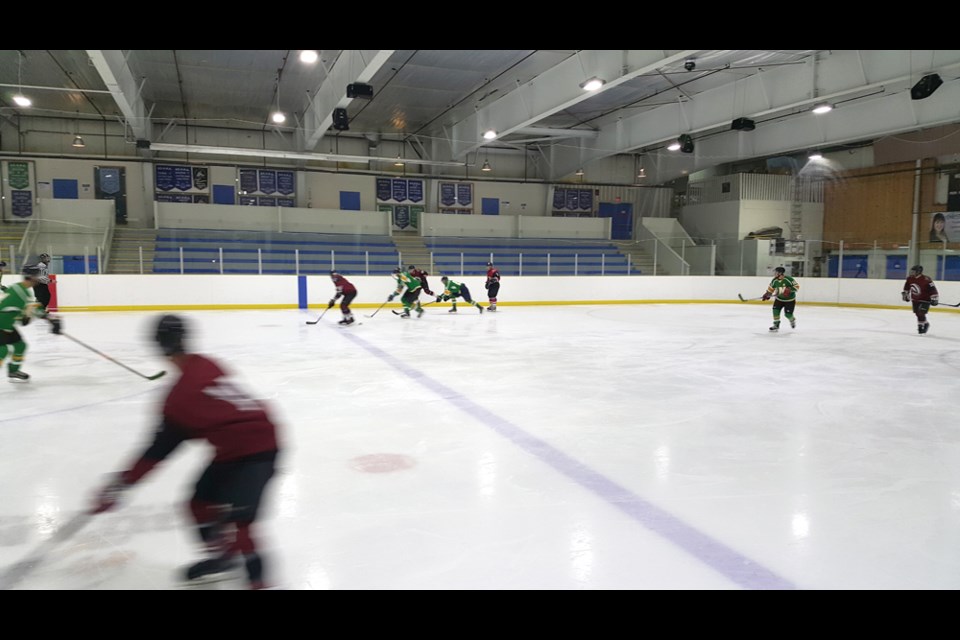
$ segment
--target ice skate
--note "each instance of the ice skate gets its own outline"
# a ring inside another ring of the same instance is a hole
[[[480,305],[477,305],[478,308],[480,313],[482,314],[484,312],[484,308]]]
[[[457,308],[456,307],[452,307],[452,308],[448,310],[448,313],[455,313],[457,312]]]
[[[779,322],[775,322],[769,329],[770,332],[778,332],[779,330]]]
[[[401,313],[399,314],[401,318],[409,318],[412,316],[411,315],[408,309],[406,309]]]
[[[196,563],[187,568],[183,573],[183,582],[190,585],[205,584],[235,577],[230,572],[239,566],[236,557],[219,556],[214,558],[209,558]]]
[[[18,371],[8,373],[8,378],[11,382],[18,381],[25,381],[29,380],[30,376],[22,371],[18,370]]]
[[[338,322],[338,325],[346,325],[350,324],[350,321],[347,319],[345,318]]]
[[[796,328],[796,319],[794,318],[790,318],[789,320],[791,328]]]
[[[424,310],[422,307],[418,306],[417,310],[416,310],[418,318],[423,316]]]
[[[918,325],[918,332],[921,334],[926,334],[928,331],[930,324],[929,322],[925,322]]]

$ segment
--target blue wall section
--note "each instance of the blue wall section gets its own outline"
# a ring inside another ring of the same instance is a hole
[[[307,296],[307,277],[302,275],[297,277],[298,285],[298,307],[301,309],[308,309]]]

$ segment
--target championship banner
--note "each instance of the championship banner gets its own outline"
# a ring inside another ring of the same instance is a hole
[[[202,190],[207,190],[208,186],[208,169],[205,167],[193,167],[193,185],[195,189]]]
[[[591,190],[579,190],[579,205],[580,209],[588,210],[592,210],[592,200],[593,194]]]
[[[193,173],[191,167],[187,166],[174,166],[173,169],[174,187],[179,190],[184,191],[189,191],[193,185]]]
[[[452,183],[440,183],[440,197],[439,199],[442,206],[449,206],[455,204],[456,200],[456,186]]]
[[[404,179],[394,179],[392,182],[392,198],[397,202],[403,202],[407,200],[407,181]]]
[[[23,218],[32,217],[32,210],[33,202],[32,191],[24,190],[11,190],[11,211],[13,216]]]
[[[394,207],[394,225],[402,229],[404,229],[410,225],[410,210],[409,206],[403,205]]]
[[[468,207],[472,204],[472,202],[473,183],[457,183],[457,198],[459,206]]]
[[[389,201],[391,198],[391,180],[388,178],[376,178],[376,197],[378,201]]]
[[[28,189],[30,185],[30,181],[29,164],[25,162],[7,162],[8,183],[11,189]]]
[[[259,206],[269,206],[273,207],[277,206],[277,198],[275,197],[264,196],[260,196],[258,202]]]
[[[408,193],[407,195],[410,201],[414,203],[419,203],[424,201],[424,196],[423,181],[411,179],[412,180],[408,180]]]
[[[276,192],[276,172],[269,170],[259,170],[259,191],[265,194],[272,194]]]
[[[285,196],[289,196],[295,192],[295,179],[294,172],[290,171],[276,171],[276,178],[277,192]]]
[[[239,181],[241,194],[250,194],[255,192],[258,190],[257,179],[257,171],[249,169],[241,169],[239,172]]]

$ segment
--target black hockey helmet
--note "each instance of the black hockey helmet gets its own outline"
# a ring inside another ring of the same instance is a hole
[[[186,328],[182,318],[175,315],[168,314],[161,317],[158,322],[154,338],[159,345],[164,354],[168,356],[185,352],[183,341],[186,335]]]
[[[330,273],[331,278],[340,275],[339,271],[335,270],[331,270]]]
[[[399,267],[395,267],[392,271],[393,274],[400,274],[401,272],[401,268]]]
[[[49,254],[45,253],[41,253],[39,257],[40,262],[49,263],[51,257]]]
[[[777,267],[774,270],[775,273],[785,274],[785,268],[781,266]]]
[[[923,266],[918,264],[911,267],[910,271],[916,273],[916,275],[919,275],[923,273]]]
[[[493,262],[489,262],[485,265],[488,267],[492,267],[494,266]]]
[[[24,278],[33,279],[37,279],[41,274],[41,268],[36,265],[24,265],[21,270],[21,274]]]
[[[408,272],[409,271],[413,271],[416,270],[416,266],[412,264],[407,267]]]
[[[446,276],[442,276],[440,279],[441,281],[445,283],[448,282],[448,277]]]

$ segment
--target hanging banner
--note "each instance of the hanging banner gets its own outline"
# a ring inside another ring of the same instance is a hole
[[[258,202],[259,206],[269,206],[273,207],[277,206],[277,197],[260,196]]]
[[[404,179],[394,179],[392,182],[392,199],[398,202],[403,202],[407,200],[407,181]]]
[[[156,165],[155,170],[155,177],[156,189],[163,191],[168,191],[173,189],[174,185],[173,170],[173,166],[167,165]]]
[[[418,203],[424,201],[423,186],[423,180],[412,180],[408,180],[408,198],[411,202]]]
[[[565,208],[571,210],[576,210],[578,207],[579,195],[579,191],[570,189],[571,190],[566,190],[566,203]]]
[[[193,203],[197,203],[208,204],[210,203],[210,199],[209,195],[205,194],[197,194],[193,196]]]
[[[155,195],[158,202],[187,203],[193,203],[193,197],[189,194],[175,194],[159,193]]]
[[[376,178],[376,197],[378,201],[389,201],[392,195],[391,188],[391,179],[387,178]]]
[[[440,201],[441,205],[449,206],[455,204],[456,200],[456,185],[452,183],[440,183]]]
[[[8,183],[11,189],[26,189],[30,187],[29,166],[27,162],[11,162],[7,162],[8,172]]]
[[[295,200],[291,198],[277,198],[277,205],[283,207],[295,207]]]
[[[417,229],[419,228],[419,222],[425,210],[425,206],[410,206],[410,224],[412,228]]]
[[[208,169],[205,167],[193,167],[193,185],[195,189],[202,190],[207,190],[208,186]]]
[[[102,168],[99,173],[100,181],[100,189],[104,195],[113,195],[119,193],[121,188],[120,171],[115,168]]]
[[[402,205],[394,208],[394,224],[401,229],[404,229],[410,225],[410,206]]]
[[[11,190],[11,211],[14,216],[22,218],[31,217],[33,204],[32,191],[24,190]]]
[[[241,169],[239,172],[240,190],[241,194],[248,194],[256,192],[258,190],[257,183],[257,171],[252,169]]]
[[[457,195],[458,205],[466,207],[472,205],[472,183],[457,183]]]
[[[265,194],[272,194],[276,192],[276,175],[275,171],[265,170],[259,170],[259,191]]]
[[[283,195],[292,195],[295,191],[295,179],[293,171],[276,171],[277,185],[277,192]]]
[[[580,209],[587,210],[592,210],[592,200],[593,192],[589,190],[579,190],[579,205]]]
[[[565,208],[566,200],[565,189],[555,188],[553,196],[553,210],[559,210]]]
[[[247,196],[241,195],[238,199],[239,204],[243,206],[253,206],[257,205],[257,198],[253,196]]]
[[[174,184],[175,188],[184,191],[189,191],[192,187],[193,174],[190,166],[173,166]]]

